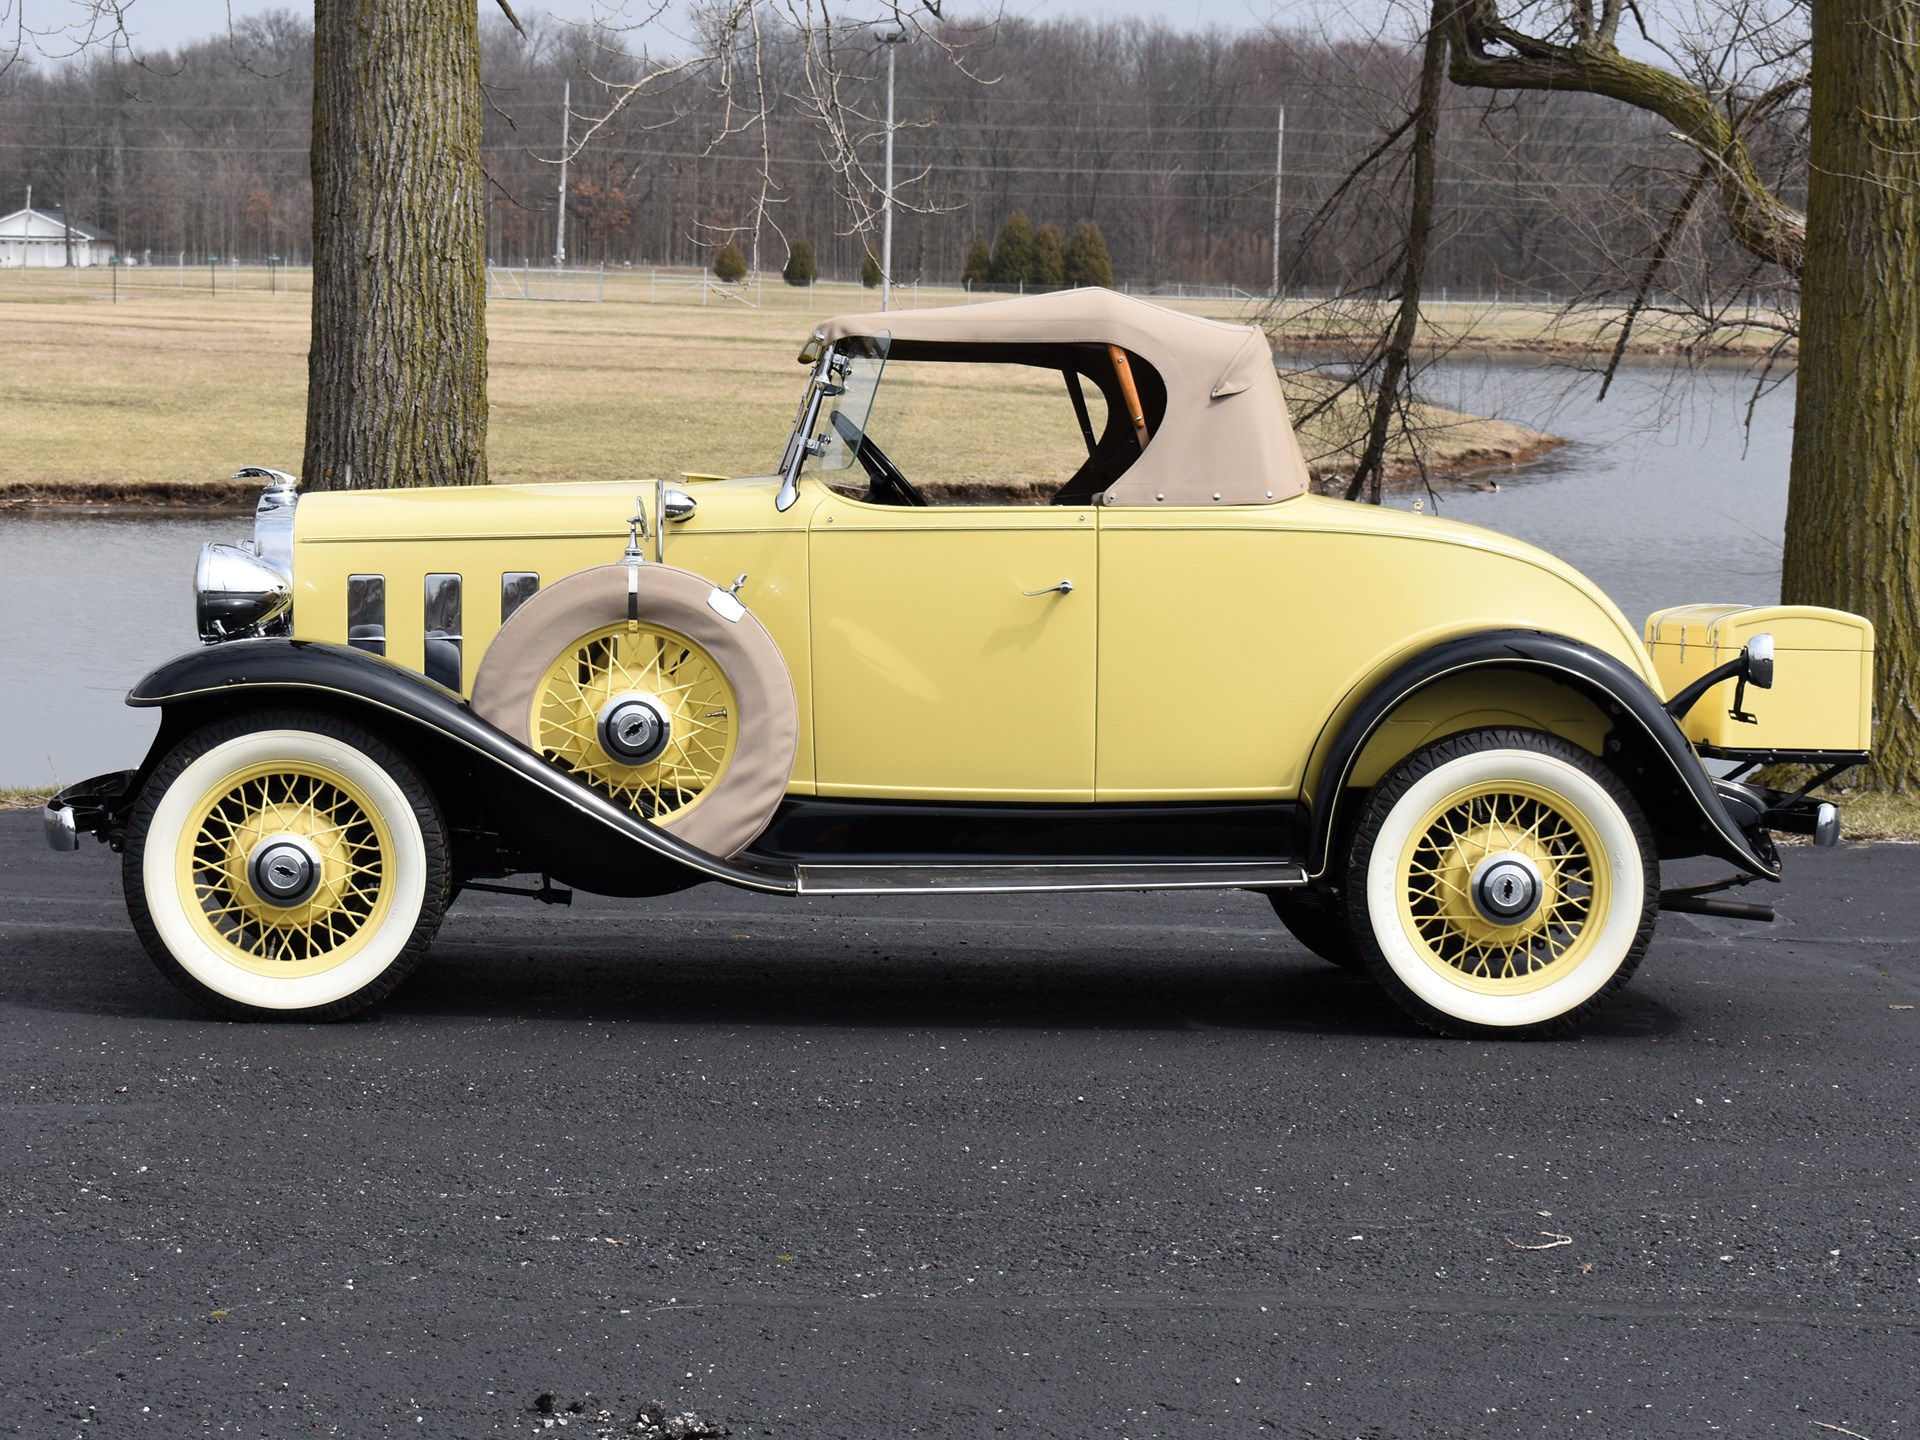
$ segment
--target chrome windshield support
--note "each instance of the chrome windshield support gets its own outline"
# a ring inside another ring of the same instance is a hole
[[[822,404],[827,397],[832,373],[837,359],[835,346],[827,345],[816,366],[806,399],[796,422],[796,428],[789,445],[780,488],[776,497],[776,511],[784,514],[798,499],[797,480],[804,460],[812,453],[811,440]]]

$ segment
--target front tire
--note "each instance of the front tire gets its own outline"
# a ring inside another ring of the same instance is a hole
[[[445,821],[420,776],[404,758],[369,732],[329,716],[285,711],[223,721],[190,734],[156,767],[130,817],[122,866],[129,912],[138,936],[163,974],[207,1008],[232,1018],[326,1020],[348,1017],[384,999],[414,970],[437,931],[450,891]]]
[[[1587,752],[1559,738],[1531,731],[1492,728],[1447,738],[1415,754],[1386,776],[1370,796],[1352,842],[1348,892],[1356,950],[1369,971],[1408,1013],[1433,1031],[1456,1036],[1531,1038],[1571,1032],[1627,983],[1648,946],[1658,914],[1658,868],[1652,836],[1635,800],[1615,775]]]

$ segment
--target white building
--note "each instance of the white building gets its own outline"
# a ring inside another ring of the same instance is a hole
[[[106,263],[115,250],[112,236],[71,220],[58,213],[28,207],[0,217],[0,268],[28,267],[85,267]]]

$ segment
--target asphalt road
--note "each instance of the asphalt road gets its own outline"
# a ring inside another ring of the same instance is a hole
[[[203,1017],[157,975],[124,922],[116,856],[45,852],[35,814],[0,814],[0,1432],[37,1437],[622,1435],[651,1399],[689,1431],[792,1437],[1005,1436],[1905,1436],[1920,1430],[1920,1196],[1914,1100],[1920,1019],[1920,848],[1793,851],[1774,927],[1666,916],[1652,954],[1621,1004],[1579,1041],[1495,1045],[1424,1038],[1365,984],[1299,951],[1253,895],[787,903],[711,888],[657,903],[581,900],[571,912],[480,896],[456,907],[427,966],[379,1016],[335,1027],[234,1025]],[[535,1410],[543,1392],[586,1407],[562,1425]]]

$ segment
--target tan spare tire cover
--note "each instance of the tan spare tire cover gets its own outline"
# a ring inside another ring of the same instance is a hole
[[[638,613],[642,625],[685,637],[714,660],[735,697],[734,742],[717,777],[696,801],[655,821],[678,837],[710,853],[727,858],[746,846],[767,824],[785,792],[798,748],[797,706],[791,679],[779,648],[762,624],[709,579],[654,563],[637,567]],[[531,597],[510,617],[486,652],[477,673],[470,704],[480,717],[531,749],[539,750],[532,733],[538,690],[562,653],[593,633],[628,621],[630,566],[613,563],[569,575]]]

